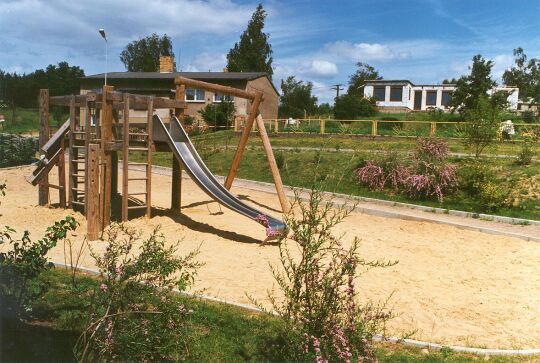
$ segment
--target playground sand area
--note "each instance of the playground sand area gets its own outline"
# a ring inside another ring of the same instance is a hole
[[[492,235],[429,222],[410,221],[354,213],[335,229],[336,234],[346,233],[344,239],[349,242],[357,235],[361,240],[360,254],[367,259],[399,260],[398,264],[388,268],[370,270],[358,279],[359,298],[383,302],[391,295],[389,305],[397,316],[389,323],[388,334],[398,337],[414,331],[412,338],[449,345],[514,349],[540,348],[540,244],[509,237]],[[152,181],[153,218],[140,217],[129,221],[128,225],[142,230],[147,236],[158,224],[169,242],[180,241],[179,254],[200,248],[199,260],[205,263],[198,273],[194,290],[232,302],[250,304],[246,293],[262,301],[267,301],[267,291],[275,285],[268,264],[278,265],[279,261],[278,245],[267,245],[262,247],[258,244],[265,236],[263,226],[215,203],[188,178],[182,181],[182,214],[169,212],[171,177],[154,174]],[[46,227],[69,214],[74,215],[81,224],[74,239],[81,243],[87,228],[83,215],[69,210],[37,206],[37,189],[26,182],[23,177],[33,172],[31,166],[0,171],[0,180],[7,183],[7,194],[0,203],[0,225],[9,225],[20,233],[27,228],[34,239],[41,237]],[[279,216],[277,195],[233,187],[232,192],[263,212]],[[64,248],[60,244],[50,254],[51,261],[64,262]],[[93,261],[87,249],[80,265],[93,268]],[[104,251],[104,241],[94,241],[89,244],[94,251]],[[57,193],[51,190],[52,203],[57,202]],[[51,172],[51,180],[57,179]]]

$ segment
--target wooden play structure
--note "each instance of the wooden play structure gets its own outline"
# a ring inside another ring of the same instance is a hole
[[[81,211],[87,218],[87,239],[92,240],[98,239],[101,233],[110,223],[112,216],[125,221],[138,210],[151,218],[152,184],[152,153],[156,151],[166,151],[174,153],[172,170],[171,209],[179,212],[181,207],[182,173],[183,168],[204,191],[221,204],[265,225],[269,237],[284,232],[287,228],[280,220],[267,216],[238,200],[229,191],[240,167],[243,154],[254,124],[256,123],[269,164],[282,210],[286,212],[289,206],[283,190],[283,185],[266,130],[258,109],[264,95],[259,91],[250,91],[179,77],[175,77],[176,97],[171,99],[117,92],[110,86],[104,86],[101,92],[90,92],[83,95],[59,96],[50,97],[47,89],[41,90],[39,97],[40,145],[41,159],[32,175],[28,177],[29,182],[39,187],[39,205],[49,205],[51,188],[59,191],[59,206],[65,208],[69,207]],[[186,87],[221,93],[250,100],[250,111],[241,133],[239,143],[224,185],[220,185],[204,164],[195,150],[183,128]],[[49,105],[69,107],[69,119],[51,137],[49,131]],[[146,111],[146,122],[130,122],[130,111]],[[171,117],[168,125],[154,114],[156,109],[169,109]],[[58,170],[58,183],[52,184],[48,174],[55,166]],[[144,153],[144,159],[130,160],[134,153]],[[143,177],[133,175],[133,169],[145,172]],[[68,150],[67,171],[67,186],[65,151]],[[119,164],[122,168],[121,182],[119,180]],[[119,163],[119,152],[123,158]]]

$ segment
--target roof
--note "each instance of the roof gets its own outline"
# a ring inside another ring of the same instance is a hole
[[[106,74],[108,79],[173,79],[178,76],[200,80],[251,80],[267,76],[267,74],[263,72],[170,72],[166,73],[154,72],[111,72]],[[104,79],[104,73],[99,74],[91,75],[82,78],[85,79]]]
[[[439,86],[448,87],[453,87],[456,85],[454,84],[447,83],[435,84],[415,84],[409,80],[367,80],[366,79],[365,84],[370,83],[388,84],[389,83],[408,83],[412,85],[412,86],[425,87],[431,87],[436,86],[441,87]]]

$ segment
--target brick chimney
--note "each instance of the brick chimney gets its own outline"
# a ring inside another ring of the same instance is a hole
[[[160,63],[159,68],[159,72],[162,73],[170,73],[175,71],[175,67],[174,60],[172,56],[160,56],[159,63]]]

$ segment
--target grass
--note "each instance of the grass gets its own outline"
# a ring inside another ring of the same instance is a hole
[[[189,322],[193,336],[189,337],[189,361],[206,362],[214,361],[225,362],[254,361],[283,361],[276,354],[275,344],[278,340],[278,319],[229,305],[178,295],[178,300],[194,311]],[[77,276],[77,288],[71,287],[71,276],[63,269],[58,268],[43,273],[40,278],[50,286],[49,291],[34,305],[34,311],[42,321],[55,330],[73,332],[74,338],[82,328],[85,320],[85,308],[89,301],[92,290],[98,288],[98,280],[92,276],[81,274]],[[449,348],[439,352],[422,350],[395,344],[376,344],[376,355],[380,362],[433,362],[467,362],[484,359],[477,355],[454,353]],[[531,362],[540,360],[533,358],[513,357],[490,357],[489,361],[502,363],[511,362]]]
[[[11,110],[0,111],[0,113],[4,114],[6,118],[5,125],[0,130],[1,132],[30,135],[36,136],[39,132],[39,113],[38,109],[28,108],[16,108],[15,113]],[[66,120],[65,108],[50,110],[58,112],[51,112],[49,122],[50,126],[57,126],[61,124],[57,119]]]
[[[327,191],[407,203],[419,204],[424,206],[473,212],[482,212],[479,203],[464,193],[458,192],[445,198],[444,202],[440,203],[435,200],[422,200],[412,199],[400,194],[394,194],[387,190],[371,191],[357,183],[352,172],[363,160],[373,158],[372,148],[385,151],[394,150],[393,145],[403,151],[413,149],[414,140],[402,146],[402,142],[379,142],[375,143],[360,139],[355,145],[353,140],[348,140],[350,147],[356,149],[353,153],[301,150],[306,144],[312,147],[321,147],[320,143],[309,143],[314,140],[300,138],[291,140],[294,144],[287,144],[292,150],[276,150],[275,154],[284,184],[297,187],[310,187],[316,179],[329,178]],[[201,156],[211,171],[218,175],[227,175],[234,153],[235,139],[229,139],[230,133],[223,132],[194,137],[193,140]],[[273,181],[264,152],[260,149],[256,137],[252,137],[242,161],[238,174],[239,178],[268,182]],[[483,161],[507,177],[530,176],[540,174],[540,162],[537,161],[527,167],[518,166],[513,159],[490,158]],[[495,214],[518,218],[540,220],[540,203],[536,200],[523,202],[519,208],[502,208]],[[153,164],[168,167],[172,166],[172,153],[154,153]],[[452,161],[458,165],[467,159],[453,157]],[[136,161],[143,156],[134,155],[129,157]],[[277,138],[271,140],[274,147],[279,143]],[[328,149],[333,139],[322,145]],[[222,146],[228,144],[227,148]]]

